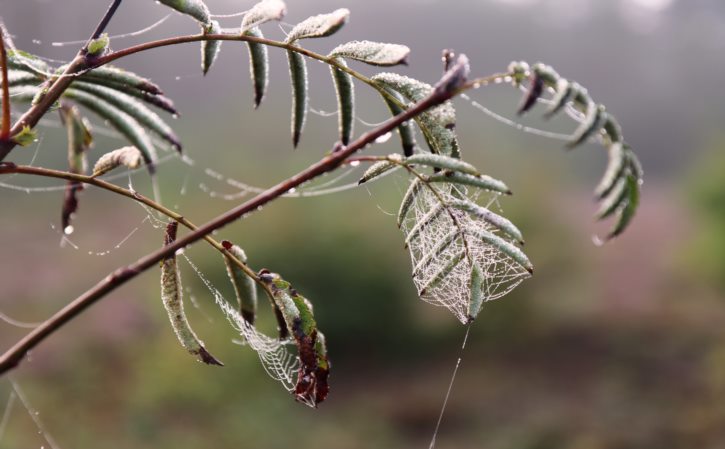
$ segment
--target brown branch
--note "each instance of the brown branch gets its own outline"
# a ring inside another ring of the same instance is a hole
[[[113,0],[111,4],[102,18],[92,35],[86,43],[81,51],[85,53],[91,41],[100,37],[109,23],[111,19],[120,5],[122,0]]]
[[[0,65],[2,72],[2,124],[0,130],[0,141],[7,141],[10,137],[10,122],[11,118],[10,111],[10,100],[8,80],[7,57],[5,43],[4,27],[0,24]]]
[[[379,126],[367,132],[346,147],[336,145],[332,152],[316,163],[288,179],[272,187],[239,206],[228,211],[171,244],[153,252],[143,257],[132,264],[114,271],[82,295],[74,300],[24,337],[0,357],[0,375],[18,365],[26,353],[108,293],[155,265],[166,256],[199,240],[213,232],[249,213],[298,186],[338,167],[346,158],[370,145],[383,135],[393,130],[402,123],[413,118],[428,109],[446,101],[454,96],[458,87],[445,84],[437,86],[431,94],[402,113],[389,119]]]

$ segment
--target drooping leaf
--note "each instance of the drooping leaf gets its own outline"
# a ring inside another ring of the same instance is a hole
[[[292,120],[291,118],[293,146],[297,147],[304,127],[308,110],[308,82],[306,62],[303,56],[293,51],[287,51],[288,60],[291,79],[292,93]]]
[[[225,263],[228,275],[233,286],[237,300],[240,313],[245,320],[250,324],[254,324],[256,318],[257,304],[257,293],[256,282],[248,275],[227,256],[225,256]],[[223,241],[222,244],[226,250],[230,252],[236,259],[246,264],[247,260],[246,254],[239,246],[235,245],[228,241]]]
[[[100,176],[117,167],[121,166],[125,166],[130,169],[138,168],[142,163],[143,157],[139,149],[133,146],[127,146],[112,151],[105,154],[100,157],[94,166],[92,176],[96,177]]]
[[[284,2],[279,0],[265,0],[254,5],[244,16],[241,23],[241,34],[246,34],[253,29],[267,22],[275,20],[280,21],[286,13],[286,6]]]
[[[333,34],[341,28],[347,21],[351,12],[345,8],[340,8],[328,14],[322,14],[310,17],[299,23],[292,28],[288,34],[285,42],[292,43],[300,39],[317,38],[325,37]]]
[[[250,72],[252,83],[254,87],[254,104],[255,108],[259,107],[264,97],[268,83],[268,75],[269,67],[267,46],[253,42],[247,42],[250,61]],[[261,38],[264,37],[259,28],[252,28],[245,32],[248,35]]]
[[[134,118],[105,101],[87,93],[76,89],[67,89],[62,96],[73,100],[92,111],[107,121],[133,145],[140,151],[151,175],[155,173],[156,150],[151,140],[143,128]]]
[[[8,87],[12,87],[28,85],[37,85],[41,83],[42,79],[37,75],[33,73],[19,70],[12,70],[8,72]]]
[[[86,153],[92,145],[93,141],[90,124],[85,118],[81,117],[79,111],[76,107],[62,104],[59,110],[61,121],[65,127],[67,132],[69,172],[79,174],[85,174],[87,169]],[[78,195],[84,188],[82,183],[77,181],[68,181],[66,185],[61,211],[61,229],[67,232],[71,223],[71,218],[77,211],[79,202]]]
[[[528,258],[520,248],[504,239],[488,231],[479,229],[480,230],[470,230],[471,235],[491,245],[498,250],[510,257],[530,273],[533,274],[533,266]]]
[[[157,0],[161,3],[183,14],[188,15],[203,24],[208,24],[211,19],[209,10],[205,3],[200,0]]]
[[[353,130],[354,120],[354,87],[353,80],[351,75],[333,66],[330,67],[336,90],[338,105],[338,126],[341,144],[346,145],[349,143]],[[336,58],[335,61],[339,64],[345,67],[347,66],[343,59]]]
[[[562,78],[558,80],[555,95],[551,98],[551,103],[544,114],[544,118],[550,118],[562,110],[575,96],[580,89],[577,83],[568,81],[568,80]]]
[[[401,227],[413,204],[417,195],[425,188],[425,184],[418,178],[415,178],[410,184],[404,196],[399,209],[397,216],[397,221],[398,227]]]
[[[400,64],[407,64],[407,60],[410,50],[407,46],[403,45],[365,41],[353,41],[338,46],[328,55],[331,57],[337,57],[356,60],[368,64],[378,66],[392,66]]]
[[[443,155],[422,153],[410,156],[404,160],[405,165],[416,165],[416,164],[443,169],[447,169],[453,171],[467,174],[478,177],[480,173],[474,166],[462,160]]]
[[[72,84],[74,89],[78,89],[93,95],[132,117],[137,122],[155,133],[174,146],[179,152],[183,148],[178,137],[171,127],[167,124],[154,112],[139,101],[119,91],[101,85],[97,85],[80,82],[76,82]]]
[[[404,156],[409,156],[413,155],[416,145],[415,135],[411,121],[407,121],[399,125],[397,129],[401,140]],[[383,97],[392,115],[395,116],[404,112],[404,109],[400,107],[397,103],[386,97]],[[387,92],[394,97],[395,97],[398,102],[403,104],[406,102],[401,95],[394,91],[388,89]]]
[[[596,197],[600,199],[608,195],[616,183],[616,180],[619,178],[626,166],[627,160],[627,156],[622,144],[621,142],[616,142],[608,147],[609,161],[603,177],[595,190]]]
[[[568,148],[574,148],[587,140],[602,128],[606,119],[606,115],[604,106],[595,104],[592,102],[587,107],[584,120],[573,134],[571,140],[567,145]]]
[[[201,42],[202,71],[205,76],[218,56],[222,43],[222,40],[205,40]],[[220,34],[222,30],[218,21],[213,20],[209,22],[209,24],[204,26],[203,29],[204,34]]]
[[[621,234],[628,226],[634,216],[639,205],[640,188],[638,179],[633,176],[627,177],[627,191],[628,195],[626,203],[618,211],[617,216],[617,220],[614,227],[607,236],[607,240],[614,238]]]
[[[202,342],[197,336],[191,327],[184,312],[181,281],[175,253],[161,260],[161,298],[165,309],[167,313],[173,330],[183,348],[203,363],[211,365],[224,366],[221,362],[209,353]],[[178,223],[174,221],[167,225],[164,240],[164,247],[175,242],[177,233]]]
[[[114,87],[119,84],[123,85],[156,95],[163,95],[163,92],[159,86],[148,79],[129,71],[108,65],[104,65],[93,69],[78,76],[77,80],[86,81],[96,84],[109,84],[109,87]],[[55,71],[62,73],[65,69],[65,65]]]

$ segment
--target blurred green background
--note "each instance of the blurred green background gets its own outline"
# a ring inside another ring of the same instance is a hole
[[[433,83],[441,73],[440,50],[450,47],[469,56],[477,76],[502,71],[511,59],[549,62],[565,77],[579,81],[618,118],[646,169],[641,209],[628,233],[604,247],[595,247],[590,237],[607,229],[591,222],[591,190],[606,164],[604,151],[592,144],[566,155],[560,142],[520,133],[458,100],[459,133],[465,158],[512,187],[516,195],[501,201],[504,212],[523,230],[537,274],[503,299],[487,304],[473,327],[438,439],[437,448],[557,449],[662,448],[725,448],[725,150],[723,77],[725,73],[725,7],[720,0],[615,0],[364,1],[289,1],[288,23],[339,7],[351,8],[351,22],[334,37],[306,44],[321,53],[347,40],[367,39],[407,44],[413,49],[409,66],[398,71]],[[96,448],[427,448],[466,329],[448,313],[418,300],[409,276],[409,260],[393,217],[406,183],[393,175],[368,187],[317,198],[283,199],[218,233],[244,246],[253,266],[280,272],[314,302],[320,327],[326,333],[333,363],[331,396],[317,411],[301,406],[265,374],[254,353],[231,342],[235,336],[192,269],[182,264],[190,319],[212,352],[227,364],[222,370],[200,365],[177,345],[159,301],[158,273],[152,270],[113,293],[32,352],[20,368],[0,380],[0,411],[9,410],[0,425],[0,448],[55,447]],[[256,186],[269,186],[310,164],[331,148],[337,119],[312,114],[299,149],[292,151],[289,136],[289,95],[285,56],[272,48],[270,94],[258,112],[253,110],[245,46],[225,42],[219,60],[206,77],[200,75],[198,45],[192,44],[130,57],[122,65],[153,78],[175,100],[183,116],[174,122],[194,166],[172,159],[160,167],[163,201],[200,224],[245,199],[225,200],[236,189],[208,174],[207,169]],[[1,313],[25,322],[41,321],[114,269],[161,245],[161,233],[139,205],[92,188],[84,191],[70,244],[59,245],[60,190],[21,192],[4,187],[0,196]],[[87,37],[107,2],[0,0],[0,14],[19,48],[56,60],[71,59],[76,47],[51,44]],[[13,151],[11,161],[63,168],[66,143],[55,116],[49,116],[38,146]],[[115,35],[146,27],[167,14],[166,8],[148,0],[126,0],[108,30]],[[201,243],[185,252],[219,289],[231,295],[219,255]],[[512,117],[520,94],[509,87],[494,86],[471,93],[473,98],[505,116]],[[327,67],[311,63],[311,107],[332,112],[336,107]],[[141,36],[112,40],[113,49],[160,37],[198,31],[190,20],[174,14],[164,24]],[[371,123],[385,119],[385,108],[369,88],[359,85],[358,116]],[[28,330],[0,321],[1,348],[9,347]],[[214,14],[246,10],[253,2],[207,0]],[[5,176],[4,186],[57,187],[57,181]],[[574,129],[571,121],[542,122],[535,113],[525,123],[565,133]],[[90,159],[120,145],[120,140],[99,136]],[[11,395],[13,379],[37,413],[30,415]],[[368,150],[379,155],[399,150],[393,139]],[[133,188],[148,193],[147,177],[133,175]],[[283,32],[271,24],[265,34],[280,39]],[[238,26],[239,18],[223,19],[224,27]]]

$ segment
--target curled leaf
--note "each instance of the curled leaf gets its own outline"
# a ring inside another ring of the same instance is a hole
[[[269,68],[267,46],[250,41],[247,43],[250,61],[250,73],[254,90],[254,102],[255,108],[259,107],[264,97],[268,83],[268,74]],[[259,28],[251,28],[245,33],[248,35],[261,38],[264,37]]]
[[[144,159],[139,149],[133,146],[127,146],[112,151],[105,154],[100,157],[94,166],[92,177],[97,177],[119,166],[125,166],[130,169],[134,169],[139,167]]]
[[[204,75],[206,75],[217,57],[223,41],[217,40],[205,40],[201,42],[202,70]],[[209,22],[209,24],[204,26],[203,29],[204,34],[220,34],[222,30],[218,21],[213,20]]]
[[[303,56],[298,53],[291,51],[287,51],[291,79],[292,93],[292,120],[291,118],[293,144],[294,148],[298,145],[305,122],[308,109],[308,80],[306,63]]]
[[[328,14],[322,14],[310,17],[299,23],[292,28],[288,34],[284,42],[291,43],[301,39],[326,37],[333,34],[341,28],[347,21],[351,12],[345,8],[340,8]]]
[[[354,86],[352,76],[346,72],[335,67],[331,66],[330,68],[335,85],[338,103],[338,124],[340,140],[343,145],[348,145],[353,131],[354,117]],[[347,67],[346,63],[342,59],[336,58],[335,61],[342,66]]]
[[[621,234],[628,226],[635,214],[639,204],[640,187],[636,178],[631,176],[627,178],[627,202],[618,211],[618,217],[614,227],[607,236],[607,240],[614,238]]]
[[[407,64],[407,58],[411,50],[404,45],[366,41],[354,41],[342,44],[332,50],[329,56],[355,60],[376,66],[392,66],[402,64]]]
[[[185,315],[183,304],[181,281],[175,253],[161,260],[161,298],[173,329],[181,346],[203,363],[213,365],[224,366],[221,362],[209,353],[202,342],[193,331]],[[174,221],[167,225],[164,240],[165,247],[171,244],[176,240],[178,223]]]
[[[241,23],[241,34],[246,34],[251,30],[269,21],[282,19],[286,13],[286,6],[284,2],[279,0],[263,0],[252,7],[244,16]]]
[[[604,106],[594,104],[592,101],[587,107],[584,120],[573,134],[571,140],[567,145],[568,148],[573,148],[584,142],[602,128],[606,119],[606,115]]]
[[[157,0],[161,3],[183,14],[188,15],[203,24],[208,24],[211,19],[209,10],[205,3],[200,0]]]
[[[225,256],[225,263],[228,275],[233,286],[238,303],[240,313],[245,320],[250,324],[254,324],[256,316],[257,306],[257,295],[256,282],[239,267],[229,256]],[[223,241],[222,244],[226,250],[230,252],[233,256],[241,262],[246,264],[247,260],[246,254],[239,246],[235,245],[228,241]]]
[[[28,146],[37,140],[37,135],[36,131],[29,126],[25,125],[21,130],[21,131],[11,137],[11,140],[18,145],[22,147]]]
[[[518,110],[518,114],[521,115],[531,109],[536,103],[539,98],[542,94],[544,89],[544,81],[537,70],[532,71],[530,87],[521,104]]]
[[[544,115],[545,118],[550,118],[559,112],[573,99],[580,88],[577,83],[568,81],[568,80],[562,78],[558,80],[556,87],[556,92],[552,98],[550,106],[547,109]]]
[[[603,177],[595,190],[595,195],[600,199],[608,195],[611,191],[620,175],[625,168],[627,163],[627,155],[621,143],[617,142],[608,147],[609,161]]]

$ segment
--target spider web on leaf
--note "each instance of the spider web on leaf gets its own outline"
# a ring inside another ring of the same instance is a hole
[[[481,193],[480,189],[464,187],[450,184],[433,184],[423,185],[401,225],[404,236],[408,237],[417,225],[416,236],[407,243],[411,258],[414,282],[421,299],[433,305],[445,307],[460,321],[465,324],[475,317],[470,315],[472,271],[474,264],[478,264],[482,273],[482,303],[504,296],[531,275],[524,267],[492,245],[476,237],[476,232],[487,231],[512,243],[511,239],[486,222],[464,211],[449,207],[441,207],[441,201],[447,204],[466,198],[476,203]],[[450,239],[451,235],[455,235],[451,243],[441,250],[441,243]],[[490,203],[494,203],[492,195]]]

